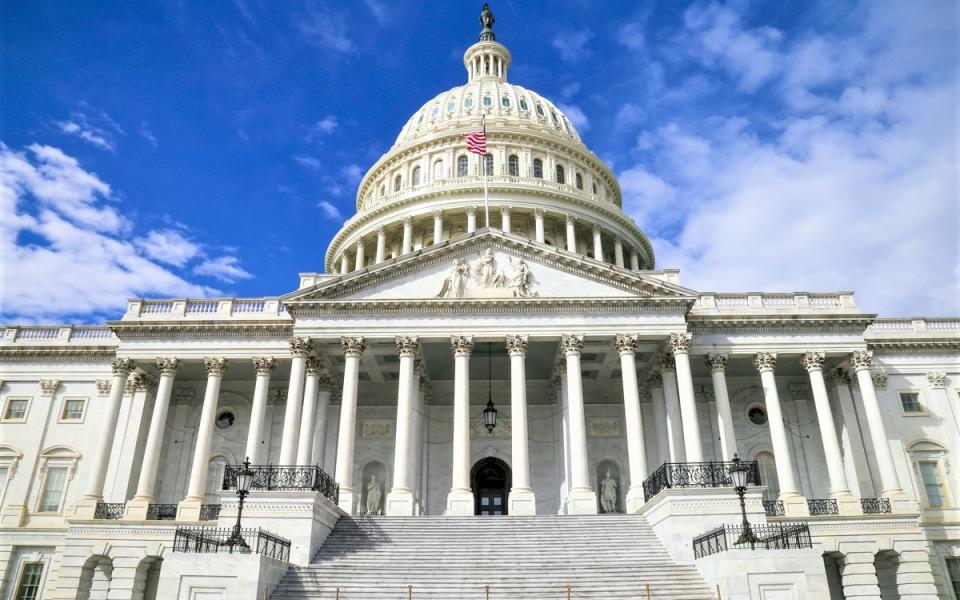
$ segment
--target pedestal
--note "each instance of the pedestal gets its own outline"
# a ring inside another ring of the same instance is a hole
[[[838,508],[838,514],[840,515],[851,516],[862,515],[863,513],[862,505],[859,497],[851,493],[847,492],[848,493],[839,493],[831,496],[836,500]]]
[[[386,516],[413,516],[415,513],[415,503],[412,490],[408,489],[395,489],[388,493],[386,500]]]
[[[893,514],[916,514],[921,512],[921,508],[919,502],[902,492],[897,492],[882,496],[890,500],[891,506],[891,510]]]
[[[176,521],[200,521],[200,517],[202,505],[202,499],[187,498],[180,502],[178,506]]]
[[[643,489],[632,488],[628,490],[625,500],[625,509],[628,514],[638,513],[645,503]]]
[[[339,491],[338,502],[339,508],[349,515],[354,515],[355,493],[352,489],[341,487]]]
[[[565,511],[567,515],[594,515],[598,514],[597,498],[595,491],[588,489],[573,489],[568,493]]]
[[[799,494],[781,494],[779,500],[783,503],[784,509],[784,516],[789,517],[807,517],[810,515],[807,500],[805,497]]]
[[[525,489],[515,489],[510,491],[508,499],[508,514],[515,516],[534,516],[536,513],[536,505],[535,494],[530,488]]]
[[[96,498],[84,497],[74,506],[73,518],[80,519],[87,519],[91,520],[95,518],[96,508],[97,504],[102,501]]]
[[[448,516],[471,516],[475,514],[475,505],[474,496],[472,492],[468,490],[452,490],[448,493],[447,506],[445,514]]]
[[[149,498],[136,498],[136,497],[127,502],[125,510],[125,519],[140,521],[146,521],[149,508],[151,502]]]

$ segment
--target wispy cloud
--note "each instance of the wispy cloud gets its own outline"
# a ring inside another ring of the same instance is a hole
[[[587,48],[587,44],[594,36],[593,32],[589,29],[584,29],[580,30],[558,34],[552,39],[552,45],[559,51],[562,58],[568,61],[575,61],[587,56],[589,52]]]
[[[295,162],[306,168],[313,170],[320,170],[323,166],[323,161],[317,157],[305,155],[295,155],[293,158]]]
[[[327,218],[339,221],[343,221],[343,215],[337,207],[329,201],[324,200],[316,204]]]
[[[365,0],[365,4],[374,16],[378,23],[382,25],[387,22],[389,15],[387,4],[380,0]]]
[[[135,245],[148,257],[163,263],[181,267],[201,253],[200,246],[184,237],[181,233],[174,230],[152,230],[145,236],[134,241]]]
[[[307,129],[306,140],[313,142],[318,141],[319,139],[332,133],[339,127],[339,122],[336,116],[332,115],[328,115],[312,123]]]
[[[124,130],[105,112],[95,113],[92,117],[83,111],[72,112],[69,118],[62,120],[54,121],[54,125],[63,133],[80,139],[96,147],[113,152],[116,150],[116,138],[125,134]]]
[[[219,280],[225,283],[232,283],[239,280],[252,278],[254,276],[239,266],[239,258],[232,256],[222,256],[220,257],[206,260],[193,268],[193,273],[197,275],[209,276]]]
[[[572,104],[565,104],[561,103],[556,106],[567,116],[570,121],[581,133],[589,130],[590,126],[589,119],[579,106]]]
[[[142,138],[143,138],[148,142],[154,147],[158,147],[158,141],[155,135],[146,122],[142,122],[139,127],[138,132]]]
[[[310,43],[334,52],[344,54],[353,54],[356,50],[355,42],[348,36],[346,22],[343,16],[319,2],[309,2],[306,8],[306,14],[299,20],[297,25],[302,36]]]

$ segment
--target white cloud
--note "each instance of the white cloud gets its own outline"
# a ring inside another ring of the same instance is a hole
[[[177,230],[151,230],[146,236],[135,241],[136,246],[150,258],[163,263],[181,267],[200,254],[200,247],[196,244],[185,238]]]
[[[639,51],[644,49],[645,45],[645,32],[644,34],[645,24],[642,22],[632,22],[622,25],[617,32],[617,41],[622,45],[632,51]]]
[[[319,158],[305,155],[297,155],[293,157],[295,162],[296,162],[302,166],[314,170],[322,169],[323,163]]]
[[[319,202],[317,206],[318,206],[327,218],[339,221],[343,220],[342,214],[336,206],[330,202],[325,200]]]
[[[333,115],[328,115],[323,118],[315,122],[310,128],[308,133],[308,137],[316,137],[329,134],[336,130],[339,125],[337,117]]]
[[[375,18],[381,25],[387,22],[389,16],[386,3],[379,0],[365,0],[365,3]]]
[[[53,122],[61,132],[80,139],[96,147],[113,152],[116,148],[116,136],[126,134],[121,127],[105,112],[101,112],[97,115],[92,117],[83,111],[72,112],[68,119]]]
[[[149,127],[146,122],[142,122],[137,132],[148,142],[154,147],[157,147],[158,141],[155,135]]]
[[[297,25],[300,32],[308,42],[340,54],[353,54],[356,50],[355,44],[348,34],[346,24],[342,16],[331,10],[319,2],[309,2],[306,8],[307,13],[299,19]]]
[[[206,260],[193,268],[193,274],[210,276],[227,283],[232,283],[238,280],[250,278],[254,276],[239,266],[239,261],[236,257],[230,256],[224,256]]]
[[[590,129],[590,125],[589,120],[585,113],[577,105],[569,104],[558,104],[557,106],[568,118],[571,123],[582,133]]]
[[[351,184],[355,184],[359,182],[362,177],[363,173],[362,167],[356,164],[349,164],[341,168],[340,172]]]
[[[586,56],[588,52],[586,45],[593,37],[593,32],[587,28],[582,30],[562,33],[555,36],[552,41],[553,47],[557,49],[564,60],[573,61],[577,60]]]

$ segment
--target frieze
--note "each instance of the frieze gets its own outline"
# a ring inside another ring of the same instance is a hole
[[[45,347],[8,347],[0,348],[0,362],[27,362],[36,361],[65,362],[108,362],[116,357],[116,347],[92,347],[43,346]]]
[[[134,322],[110,322],[110,326],[121,340],[134,339],[151,339],[175,337],[218,338],[289,338],[293,332],[293,319],[286,322],[269,323],[246,321],[216,321],[182,322],[173,321],[156,323]]]
[[[391,438],[393,434],[393,425],[392,421],[382,420],[368,420],[361,423],[362,438]]]
[[[543,314],[568,313],[572,310],[582,313],[624,313],[631,314],[654,313],[683,313],[690,304],[687,299],[659,298],[606,298],[600,299],[578,298],[532,298],[526,299],[506,298],[502,299],[436,299],[378,300],[308,301],[295,307],[297,318],[311,318],[345,315],[369,314],[403,316],[474,314]]]
[[[619,419],[611,418],[604,419],[596,418],[589,420],[589,435],[593,437],[618,437],[622,435],[620,421]]]

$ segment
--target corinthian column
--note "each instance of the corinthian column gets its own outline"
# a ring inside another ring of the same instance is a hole
[[[637,382],[635,358],[638,342],[638,335],[617,334],[614,344],[620,356],[624,406],[630,478],[630,484],[626,497],[626,510],[631,513],[638,511],[644,502],[643,483],[647,476],[647,462],[643,434],[643,427],[640,406],[639,390]]]
[[[545,239],[545,230],[544,223],[545,211],[539,207],[534,210],[535,228],[535,239],[537,242],[544,243]]]
[[[300,422],[296,461],[296,465],[312,465],[313,445],[315,433],[317,396],[318,383],[321,367],[320,361],[312,357],[308,357],[305,366],[306,375],[305,379],[303,407]]]
[[[433,226],[433,244],[438,244],[442,241],[443,221],[443,209],[434,209],[433,214],[434,219]]]
[[[412,251],[413,237],[413,218],[408,216],[404,218],[402,222],[403,226],[402,245],[401,253],[405,255]]]
[[[123,358],[112,361],[112,369],[113,377],[101,431],[93,458],[86,493],[77,506],[75,515],[80,518],[94,518],[97,503],[102,502],[103,490],[112,447],[126,382],[130,373],[134,368],[134,362],[130,359]]]
[[[706,358],[707,365],[710,369],[718,415],[722,460],[729,461],[738,453],[728,391],[725,378],[725,371],[728,359],[728,355],[721,353],[709,353]]]
[[[580,357],[583,345],[583,335],[562,335],[561,340],[561,348],[564,354],[566,363],[570,425],[571,467],[571,485],[568,494],[566,509],[567,514],[596,514],[598,510],[596,494],[591,484],[589,469]]]
[[[175,374],[179,365],[178,358],[157,358],[156,364],[161,373],[143,457],[136,495],[126,506],[126,518],[137,520],[146,520],[149,504],[154,502],[155,486],[168,410]]]
[[[535,495],[530,483],[525,365],[525,358],[528,346],[528,337],[524,335],[507,335],[506,341],[511,367],[511,402],[512,424],[511,454],[512,458],[512,484],[508,501],[508,515],[534,515],[536,511]]]
[[[572,215],[567,215],[566,220],[566,248],[568,252],[577,252],[575,229],[576,216]]]
[[[292,357],[289,383],[284,420],[279,462],[280,466],[292,466],[296,464],[298,440],[303,399],[304,381],[307,357],[310,351],[311,343],[308,338],[293,337],[289,342],[289,346]]]
[[[256,379],[245,456],[254,465],[266,464],[265,453],[262,448],[265,420],[270,379],[276,365],[276,360],[271,357],[254,357],[252,361],[256,371]]]
[[[326,470],[325,466],[329,407],[330,403],[333,380],[329,372],[325,369],[319,373],[318,380],[318,391],[317,412],[315,424],[315,434],[313,452],[313,457],[310,464],[315,464]]]
[[[335,480],[339,486],[339,507],[349,514],[353,514],[354,504],[353,471],[359,374],[360,360],[365,349],[364,337],[341,337],[341,344],[345,357],[343,384],[335,474]]]
[[[689,351],[693,335],[687,334],[671,334],[669,344],[674,356],[684,442],[685,453],[687,462],[703,462],[703,456],[697,408],[689,359]]]
[[[614,237],[614,262],[617,267],[623,268],[625,264],[623,248],[622,241],[620,237]]]
[[[187,495],[179,504],[177,520],[199,521],[201,507],[205,496],[210,453],[222,377],[227,365],[226,358],[204,358],[204,365],[208,375],[195,448],[192,463]]]
[[[448,495],[446,514],[464,516],[474,514],[474,499],[471,488],[469,475],[470,465],[469,362],[473,347],[473,338],[469,336],[452,336],[451,343],[454,355],[454,403],[453,426],[453,461],[452,488]]]
[[[473,233],[476,229],[476,224],[477,206],[469,206],[466,208],[467,220],[467,233]]]
[[[602,239],[602,230],[597,224],[593,228],[593,249],[594,259],[602,262],[604,258],[603,256]]]
[[[667,353],[662,353],[657,356],[657,366],[661,375],[666,416],[665,428],[667,433],[669,462],[677,463],[685,462],[685,456],[681,415],[679,400],[674,355]]]
[[[393,487],[387,496],[386,511],[387,516],[414,516],[415,503],[410,477],[411,471],[411,453],[410,453],[415,384],[415,362],[419,341],[417,337],[397,336],[395,340],[400,359],[399,372],[393,480]]]
[[[377,229],[377,241],[375,257],[375,265],[384,262],[386,250],[386,232],[385,227],[382,226]]]

